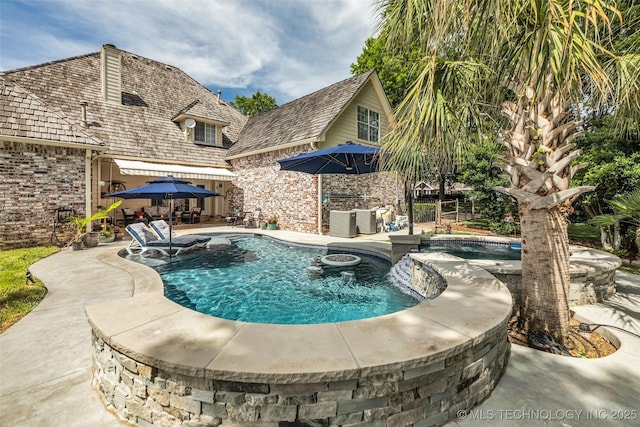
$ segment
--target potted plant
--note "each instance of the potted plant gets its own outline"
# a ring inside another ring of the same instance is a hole
[[[261,220],[259,224],[260,224],[260,228],[263,230],[266,230],[267,229],[267,225],[268,225],[267,221],[263,220]]]
[[[267,218],[268,225],[268,229],[271,230],[276,230],[277,228],[277,224],[278,218],[274,216]]]
[[[122,230],[119,226],[116,225],[112,227],[112,231],[114,232],[114,241],[121,241],[123,238],[124,234]]]
[[[74,224],[76,231],[76,235],[72,245],[74,250],[82,249],[82,243],[84,242],[85,246],[90,247],[98,245],[100,234],[99,232],[94,232],[86,233],[86,226],[96,220],[104,219],[106,224],[107,213],[116,208],[123,202],[119,201],[111,205],[109,208],[100,210],[92,215],[83,218],[74,216],[70,217],[70,221]]]
[[[121,205],[122,201],[118,201],[106,208],[100,205],[98,207],[98,212],[106,215],[102,219],[102,224],[99,231],[99,243],[107,243],[111,242],[115,240],[115,234],[114,227],[107,223],[108,216],[107,214],[111,211],[117,208]]]

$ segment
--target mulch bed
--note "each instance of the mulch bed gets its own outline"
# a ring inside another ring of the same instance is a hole
[[[517,318],[515,315],[509,322],[508,338],[511,343],[524,346],[551,353],[573,357],[586,358],[595,358],[604,357],[615,352],[617,349],[607,338],[597,332],[589,331],[584,331],[580,329],[580,322],[574,319],[570,320],[570,330],[569,341],[565,349],[559,350],[557,346],[547,350],[541,350],[531,344],[526,334],[517,327]],[[489,230],[476,228],[467,227],[459,223],[451,223],[451,230],[455,232],[465,232],[474,234],[491,235],[497,234]],[[585,241],[573,241],[570,243],[590,247],[594,247],[593,242]]]
[[[597,332],[582,330],[580,327],[580,322],[574,319],[570,320],[570,328],[569,341],[564,349],[554,346],[548,349],[536,348],[535,342],[532,343],[524,332],[517,327],[517,317],[513,316],[509,323],[508,338],[511,343],[528,347],[554,354],[582,358],[598,358],[607,356],[615,352],[617,349],[607,338]]]

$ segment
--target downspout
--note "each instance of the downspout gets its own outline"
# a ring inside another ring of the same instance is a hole
[[[85,216],[87,217],[91,215],[92,202],[91,197],[91,169],[92,157],[91,159],[92,152],[91,148],[85,151]],[[92,223],[88,223],[85,230],[87,232],[91,232]]]

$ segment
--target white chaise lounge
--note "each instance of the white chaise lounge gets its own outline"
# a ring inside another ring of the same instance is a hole
[[[178,255],[183,251],[195,248],[200,246],[196,240],[192,239],[184,239],[183,236],[178,236],[174,239],[161,239],[156,235],[143,223],[136,223],[125,226],[132,239],[126,249],[129,254],[134,254],[137,250],[140,255],[150,250],[154,250],[159,252],[166,256],[170,255],[169,249],[172,255]]]
[[[195,241],[197,245],[201,246],[205,246],[211,239],[211,237],[203,235],[193,234],[178,235],[171,229],[166,221],[162,220],[151,221],[149,225],[157,235],[158,235],[160,239],[168,240],[170,234],[173,240],[180,239],[186,242],[190,240]]]

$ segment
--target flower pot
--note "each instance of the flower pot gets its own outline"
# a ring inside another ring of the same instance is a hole
[[[269,223],[268,225],[268,229],[271,230],[276,230],[277,228],[277,223]]]
[[[99,243],[109,243],[114,241],[115,239],[115,234],[113,233],[109,233],[107,234],[100,234],[99,241]]]
[[[266,230],[268,225],[268,223],[266,222],[260,222],[260,227],[262,230]]]
[[[86,233],[83,238],[83,240],[85,247],[97,247],[99,243],[100,236],[100,232],[89,232],[91,233]]]
[[[72,247],[73,251],[75,251],[82,250],[83,246],[83,242],[81,241],[75,241],[73,242],[72,243]]]

